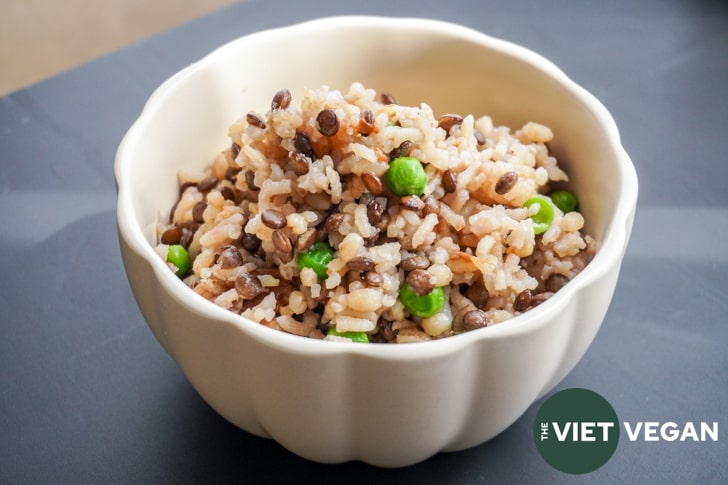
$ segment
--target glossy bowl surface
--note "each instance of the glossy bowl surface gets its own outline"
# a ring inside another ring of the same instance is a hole
[[[632,225],[638,195],[635,169],[621,144],[616,124],[603,105],[550,62],[530,50],[461,26],[433,20],[371,17],[333,17],[257,33],[234,40],[171,77],[156,90],[118,148],[115,166],[118,195],[117,219],[121,251],[130,284],[141,311],[157,339],[176,361],[200,395],[227,420],[255,435],[273,438],[289,450],[308,459],[329,463],[359,460],[387,468],[417,463],[440,451],[462,450],[485,442],[511,425],[534,401],[554,387],[579,361],[596,335],[612,297]],[[502,324],[437,341],[404,345],[370,345],[324,342],[285,334],[246,320],[201,298],[179,281],[154,251],[149,227],[165,218],[177,195],[176,173],[179,168],[200,169],[228,144],[227,127],[250,110],[267,111],[273,94],[283,87],[290,89],[295,100],[304,87],[328,86],[345,91],[353,81],[395,94],[402,105],[427,101],[436,112],[490,114],[497,123],[517,127],[531,120],[551,126],[556,136],[551,148],[569,173],[587,223],[586,230],[600,242],[600,249],[588,267],[552,298],[535,309]]]

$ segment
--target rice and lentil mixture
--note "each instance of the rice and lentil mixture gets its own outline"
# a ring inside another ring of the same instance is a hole
[[[488,116],[445,114],[437,116],[428,105],[400,106],[393,97],[355,83],[344,93],[324,87],[306,90],[298,104],[286,88],[276,93],[267,113],[249,112],[229,128],[230,146],[217,155],[207,169],[199,173],[179,172],[180,194],[167,224],[159,224],[157,252],[192,290],[216,304],[269,327],[297,335],[319,339],[387,343],[415,342],[441,338],[500,323],[543,302],[584,268],[596,250],[596,241],[582,233],[584,222],[572,194],[560,191],[558,201],[550,187],[569,178],[548,150],[554,133],[546,126],[531,121],[517,130],[495,125]],[[567,207],[559,202],[566,193]]]

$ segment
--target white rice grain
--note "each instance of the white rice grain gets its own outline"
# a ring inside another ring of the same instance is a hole
[[[363,312],[367,312],[376,311],[380,309],[382,305],[382,294],[381,290],[370,288],[362,288],[351,292],[346,295],[346,303],[348,307],[356,311]]]
[[[335,317],[336,332],[368,332],[374,330],[376,326],[376,322],[368,319],[354,317],[343,315],[339,315]]]
[[[424,245],[430,245],[433,243],[436,236],[434,229],[438,222],[438,218],[437,214],[429,214],[422,221],[412,237],[412,248],[418,248]]]

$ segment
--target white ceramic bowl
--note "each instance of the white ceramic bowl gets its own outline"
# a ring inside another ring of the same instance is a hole
[[[331,463],[358,459],[377,466],[393,467],[414,464],[438,452],[461,450],[483,443],[511,425],[537,399],[549,391],[575,366],[595,337],[611,300],[632,224],[637,196],[637,179],[633,165],[623,149],[615,123],[603,105],[544,58],[524,48],[457,25],[430,20],[339,16],[249,35],[229,43],[170,78],[156,90],[118,148],[114,171],[118,187],[118,231],[128,278],[141,311],[162,347],[175,359],[199,394],[227,420],[255,435],[273,438],[292,452],[312,460]],[[402,105],[427,101],[436,112],[491,114],[497,123],[517,127],[532,119],[551,126],[557,136],[551,147],[570,174],[590,233],[602,243],[599,251],[587,268],[558,293],[539,307],[502,324],[436,341],[404,345],[369,345],[325,342],[293,336],[256,324],[201,298],[179,281],[154,251],[146,232],[149,225],[163,219],[177,196],[176,172],[180,167],[200,169],[227,143],[227,126],[250,110],[266,111],[276,90],[288,87],[296,100],[302,87],[328,86],[344,90],[354,81],[395,94]]]

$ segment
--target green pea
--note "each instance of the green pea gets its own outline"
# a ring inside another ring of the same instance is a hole
[[[334,258],[334,250],[325,242],[319,241],[314,243],[310,250],[299,254],[298,259],[298,266],[299,272],[305,268],[312,268],[317,275],[319,279],[326,279],[327,275],[327,269],[329,262]]]
[[[410,314],[425,318],[433,316],[443,308],[445,303],[445,295],[444,290],[440,287],[433,288],[430,293],[423,295],[418,295],[411,289],[407,283],[404,283],[400,290],[399,296],[402,303]]]
[[[531,216],[532,221],[535,234],[540,234],[546,231],[552,222],[554,217],[554,209],[552,203],[546,197],[539,195],[535,195],[524,202],[523,207],[527,208],[535,204],[539,204],[539,209],[537,213]]]
[[[427,176],[423,167],[419,160],[413,157],[399,157],[391,160],[386,176],[386,180],[391,192],[398,196],[415,195],[421,195],[424,191],[427,181]]]
[[[552,201],[561,211],[565,213],[577,210],[578,206],[578,200],[576,196],[571,192],[564,190],[556,191],[549,194]]]
[[[352,331],[346,332],[339,332],[334,329],[336,328],[331,328],[327,333],[327,335],[331,335],[343,337],[351,339],[354,343],[369,343],[369,338],[367,333],[363,332]]]
[[[190,271],[191,265],[189,256],[185,248],[181,245],[171,245],[168,247],[167,258],[167,262],[171,263],[178,269],[176,273],[177,276],[182,277]]]

